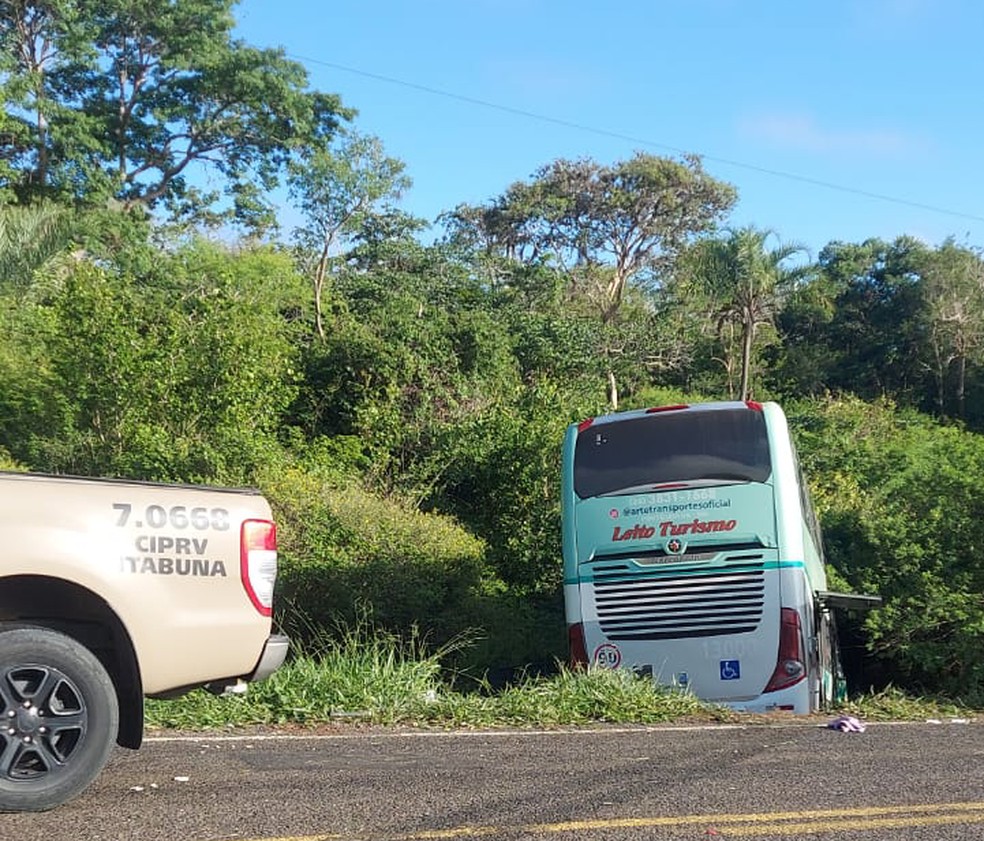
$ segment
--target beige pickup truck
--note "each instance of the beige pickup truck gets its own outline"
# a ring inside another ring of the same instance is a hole
[[[101,771],[115,743],[137,749],[143,737],[143,697],[172,697],[202,685],[218,693],[266,677],[284,662],[288,638],[271,632],[273,593],[277,570],[276,532],[267,501],[256,491],[0,472],[0,523],[5,545],[0,557],[0,811],[38,811],[52,808],[79,794]]]

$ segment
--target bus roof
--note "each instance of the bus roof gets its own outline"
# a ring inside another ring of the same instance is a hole
[[[583,429],[596,424],[617,422],[636,417],[642,417],[647,415],[682,411],[693,412],[702,412],[739,409],[744,408],[760,412],[765,404],[753,401],[710,401],[688,404],[674,404],[623,411],[588,418],[571,425]]]

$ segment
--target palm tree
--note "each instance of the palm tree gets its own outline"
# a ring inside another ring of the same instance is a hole
[[[0,291],[22,291],[32,284],[34,273],[44,266],[70,244],[70,231],[71,211],[48,202],[26,206],[0,206]]]
[[[813,269],[809,264],[787,265],[793,257],[808,252],[801,244],[782,244],[773,230],[747,226],[742,228],[730,230],[726,238],[701,242],[697,249],[696,279],[712,302],[718,335],[724,342],[726,333],[738,334],[741,351],[739,399],[750,399],[753,353],[759,328],[767,325],[772,326],[789,293]],[[772,249],[768,247],[769,238],[775,238],[777,243]]]

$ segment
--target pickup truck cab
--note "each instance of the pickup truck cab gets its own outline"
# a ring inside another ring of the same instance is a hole
[[[286,659],[288,638],[271,632],[274,585],[277,573],[276,530],[268,504],[258,491],[0,472],[0,520],[5,546],[0,558],[0,811],[38,811],[53,808],[79,794],[99,774],[115,744],[138,749],[143,737],[143,697],[174,697],[201,685],[218,692],[269,676]]]

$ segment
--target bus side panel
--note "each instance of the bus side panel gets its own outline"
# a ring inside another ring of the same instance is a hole
[[[562,553],[565,611],[565,616],[568,627],[581,623],[580,602],[578,586],[578,558],[575,519],[577,503],[573,485],[574,459],[574,452],[577,436],[577,427],[571,424],[566,433],[562,452],[561,503]]]

